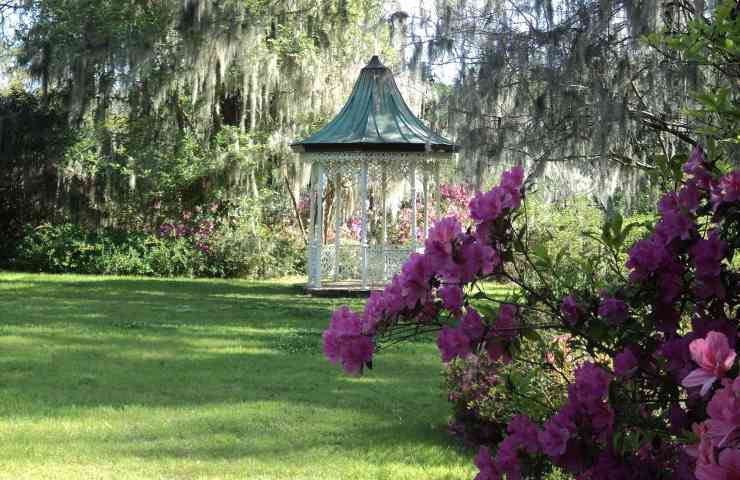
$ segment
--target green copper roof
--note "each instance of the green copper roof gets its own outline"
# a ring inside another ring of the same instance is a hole
[[[411,111],[403,99],[390,70],[382,64],[377,56],[373,56],[368,65],[363,68],[351,94],[344,107],[334,119],[319,131],[302,141],[292,144],[294,150],[301,152],[342,151],[370,150],[375,151],[422,151],[451,152],[457,150],[457,145],[430,130]]]

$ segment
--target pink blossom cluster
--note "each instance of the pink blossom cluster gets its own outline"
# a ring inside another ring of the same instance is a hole
[[[209,215],[205,214],[205,210],[213,214],[217,212],[220,206],[218,203],[213,203],[205,209],[197,205],[192,211],[188,210],[181,212],[179,221],[168,221],[160,224],[157,232],[160,237],[167,238],[187,238],[191,240],[196,249],[205,254],[209,254],[211,250],[210,245],[210,240],[216,228],[216,224],[213,218]]]
[[[333,313],[329,329],[323,333],[324,351],[328,360],[333,363],[340,361],[346,372],[353,374],[361,372],[365,364],[371,361],[374,347],[371,339],[366,333],[368,332],[366,323],[355,313],[345,306]]]
[[[467,188],[464,184],[444,183],[440,185],[439,190],[440,196],[445,200],[454,204],[462,206],[467,204],[470,200],[471,195]]]
[[[606,400],[609,386],[613,379],[612,375],[602,368],[592,363],[585,363],[576,370],[574,383],[570,385],[568,400],[555,415],[548,420],[539,428],[524,415],[518,415],[512,418],[507,427],[508,435],[500,444],[494,457],[486,447],[481,448],[476,459],[480,472],[475,480],[500,480],[505,475],[507,480],[517,480],[521,478],[520,453],[531,455],[541,453],[548,457],[552,462],[571,471],[584,471],[586,455],[585,444],[595,441],[605,445],[611,438],[614,421],[614,412]]]
[[[487,326],[483,319],[471,306],[464,306],[464,289],[466,285],[481,277],[492,273],[500,264],[500,257],[496,250],[477,236],[462,231],[462,227],[456,218],[448,217],[438,222],[430,229],[423,254],[413,253],[401,270],[382,291],[371,295],[360,318],[364,326],[361,334],[370,338],[388,329],[400,319],[408,319],[413,322],[432,322],[444,309],[461,322],[457,326],[443,325],[437,341],[444,363],[456,357],[463,357],[484,343],[493,357],[507,359],[506,341],[514,337],[516,309],[512,306],[502,306],[498,321],[492,326]],[[495,200],[476,203],[478,210],[485,215],[485,221],[491,224],[498,218],[511,213],[521,202],[522,167],[518,167],[505,174],[501,185],[492,190],[494,197],[502,199],[502,205]],[[367,357],[366,363],[372,359],[365,349],[367,343],[356,342],[354,337],[336,333],[334,326],[345,324],[335,320],[324,335],[324,352],[331,361],[340,360],[346,371],[356,373],[363,368],[354,360]],[[342,319],[350,315],[347,309],[342,309]],[[476,199],[471,202],[471,209]]]

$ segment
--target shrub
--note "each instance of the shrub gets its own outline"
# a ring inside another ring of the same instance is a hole
[[[545,476],[555,465],[582,479],[613,478],[736,478],[740,461],[740,383],[737,363],[740,298],[740,277],[734,255],[740,243],[740,171],[726,172],[697,146],[682,169],[686,174],[682,188],[664,195],[659,204],[660,218],[648,235],[630,247],[625,265],[630,276],[623,275],[620,255],[632,229],[617,217],[608,220],[599,239],[604,248],[600,281],[569,290],[558,274],[560,265],[545,250],[535,255],[526,239],[526,219],[521,219],[523,169],[517,168],[503,175],[500,186],[474,197],[469,206],[475,229],[464,233],[458,220],[453,217],[438,222],[429,234],[424,254],[414,254],[383,292],[372,294],[361,316],[344,307],[336,311],[323,337],[326,357],[355,375],[371,364],[375,345],[415,333],[439,332],[437,343],[444,363],[487,355],[481,375],[500,377],[508,368],[525,369],[531,356],[530,341],[542,352],[542,332],[568,336],[568,348],[575,354],[564,377],[562,401],[542,412],[531,405],[522,407],[508,422],[504,438],[481,447],[475,461],[480,471],[478,480]],[[500,274],[518,286],[520,294],[504,302],[489,297],[479,283]],[[487,396],[499,384],[490,380],[481,391]],[[482,310],[483,303],[498,306]]]
[[[241,209],[217,204],[182,212],[176,217],[163,217],[156,228],[143,224],[139,230],[101,229],[97,231],[88,231],[78,225],[66,223],[59,225],[44,224],[34,228],[27,228],[12,261],[12,267],[22,270],[57,273],[105,274],[130,275],[233,277],[275,277],[305,272],[305,246],[298,235],[287,225],[276,224],[274,229],[259,221],[259,203],[254,201],[249,209]]]

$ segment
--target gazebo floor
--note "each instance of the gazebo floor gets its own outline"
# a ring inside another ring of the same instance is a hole
[[[318,297],[332,297],[336,298],[347,297],[367,297],[373,291],[382,290],[386,285],[380,283],[374,284],[370,284],[367,288],[363,288],[361,280],[346,280],[344,281],[323,281],[321,287],[315,288],[304,284],[304,290],[307,294]]]

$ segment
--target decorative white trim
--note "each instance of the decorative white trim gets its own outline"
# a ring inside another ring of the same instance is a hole
[[[360,173],[363,163],[367,162],[370,166],[383,165],[392,165],[395,171],[408,172],[413,162],[419,169],[433,171],[436,165],[441,162],[453,160],[455,153],[427,152],[366,152],[356,151],[354,152],[312,152],[302,153],[301,156],[306,162],[323,164],[328,174],[332,174],[337,171],[349,173]]]
[[[343,244],[338,251],[334,245],[327,245],[321,250],[320,267],[325,280],[335,279],[339,281],[356,279],[361,277],[361,260],[363,253],[363,247],[358,244]],[[396,246],[391,246],[384,248],[377,246],[371,246],[366,249],[369,262],[367,278],[368,285],[384,284],[390,278],[400,272],[404,264],[412,252],[412,248]],[[336,264],[338,270],[334,270]]]

